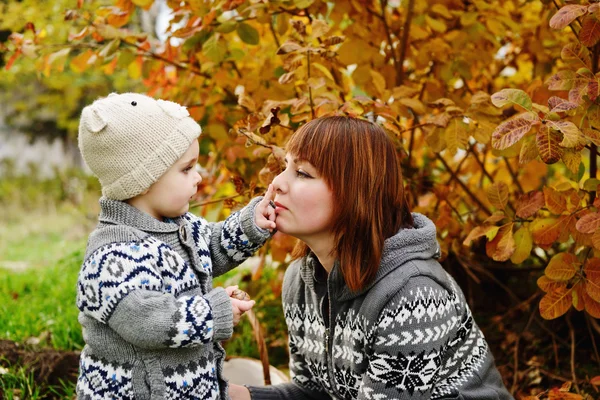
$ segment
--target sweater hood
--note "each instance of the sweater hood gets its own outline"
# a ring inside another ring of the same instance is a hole
[[[436,237],[436,226],[430,219],[420,213],[412,213],[414,225],[412,228],[403,228],[395,235],[385,240],[380,265],[374,280],[362,289],[358,291],[351,291],[346,285],[339,268],[339,261],[336,261],[328,279],[332,290],[331,295],[342,301],[350,300],[365,293],[378,282],[410,261],[415,260],[425,260],[433,258],[439,258],[441,254],[440,248]],[[319,279],[315,277],[315,268],[318,263],[315,255],[312,253],[303,259],[301,267],[301,275],[306,284],[314,288]]]

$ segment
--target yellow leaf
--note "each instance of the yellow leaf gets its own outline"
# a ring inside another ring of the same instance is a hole
[[[434,31],[439,33],[443,33],[446,32],[447,28],[446,24],[442,21],[431,17],[429,15],[425,15],[425,20],[428,26]]]
[[[378,72],[372,69],[370,71],[373,81],[375,88],[380,97],[382,97],[384,92],[386,88],[386,82],[384,77]],[[387,99],[382,99],[385,100]]]
[[[579,263],[575,255],[568,253],[559,253],[553,256],[545,269],[546,276],[551,279],[557,281],[567,281],[575,275],[579,268]]]
[[[591,258],[593,259],[588,260],[584,268],[586,279],[586,291],[592,299],[596,301],[600,301],[600,259],[596,258]]]
[[[312,37],[314,38],[318,38],[326,34],[330,29],[330,27],[326,21],[319,19],[315,19],[312,23]]]
[[[154,0],[131,0],[134,4],[145,9],[146,10],[150,9],[150,8],[154,2]]]
[[[134,79],[138,79],[141,77],[142,73],[142,65],[143,61],[141,57],[137,57],[135,60],[128,65],[128,73],[130,78]]]
[[[486,191],[487,198],[493,206],[499,209],[505,209],[508,202],[509,190],[507,185],[503,182],[496,182],[488,187]]]
[[[523,226],[517,230],[514,235],[514,240],[516,244],[516,248],[513,254],[510,259],[515,264],[519,264],[526,260],[530,256],[533,245],[533,241],[532,236],[528,228]]]
[[[453,118],[446,129],[445,132],[447,147],[448,151],[453,155],[456,154],[457,150],[461,149],[465,150],[467,148],[469,136],[467,132],[467,127],[461,118]]]

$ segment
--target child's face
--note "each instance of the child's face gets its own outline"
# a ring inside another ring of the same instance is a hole
[[[143,211],[160,220],[167,218],[174,218],[182,215],[188,211],[191,197],[195,195],[197,191],[197,187],[202,178],[196,169],[199,153],[199,144],[197,140],[194,140],[188,149],[178,161],[156,182],[151,186],[147,193],[141,195],[135,205]]]

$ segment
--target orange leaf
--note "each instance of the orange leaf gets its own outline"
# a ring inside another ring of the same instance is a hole
[[[593,258],[588,260],[584,268],[584,271],[586,279],[586,290],[589,295],[596,301],[600,301],[600,258]]]
[[[594,248],[599,249],[600,249],[600,229],[597,229],[594,233],[591,239],[593,244]]]
[[[540,313],[544,319],[554,319],[566,313],[572,303],[572,294],[571,296],[572,289],[568,289],[565,287],[561,287],[546,294],[541,300],[539,305]]]
[[[543,189],[546,207],[548,208],[548,210],[555,214],[562,214],[566,209],[566,198],[559,192],[549,187],[544,187]]]
[[[596,17],[592,16],[587,16],[584,20],[583,24],[579,33],[579,37],[582,44],[588,47],[594,46],[600,39],[600,21]]]
[[[510,223],[501,227],[494,239],[486,244],[486,253],[496,261],[505,261],[509,259],[515,251],[516,247],[513,232],[514,223]]]
[[[19,56],[22,52],[21,53],[21,49],[17,49],[19,50],[15,51],[8,61],[5,68],[7,69],[5,70],[9,70],[15,61]]]
[[[563,282],[557,282],[550,279],[545,275],[542,275],[539,279],[538,277],[537,283],[538,287],[543,291],[547,293],[551,292],[561,287],[565,287],[567,285]]]
[[[495,237],[495,235],[500,228],[496,226],[479,226],[474,228],[463,242],[463,245],[468,246],[470,245],[472,241],[483,236],[488,236],[493,233]],[[495,233],[492,231],[496,231]]]
[[[550,27],[554,29],[562,29],[569,25],[573,21],[577,18],[587,13],[587,6],[581,5],[567,5],[560,8],[557,12],[551,19],[549,23]]]
[[[589,296],[587,289],[583,291],[582,297],[586,312],[591,316],[595,318],[600,318],[600,303]]]
[[[545,269],[546,276],[551,279],[557,281],[567,281],[574,276],[578,269],[579,263],[576,256],[572,254],[568,253],[559,253],[552,257],[552,258]]]
[[[543,219],[537,219],[532,223],[530,227],[533,237],[535,243],[542,245],[549,245],[553,243],[557,240],[560,235],[562,229],[562,225],[563,219],[549,218],[545,218]]]
[[[528,193],[524,194],[519,198],[516,209],[516,215],[521,218],[526,219],[532,216],[544,206],[545,202],[545,197],[543,193],[539,191],[533,191]]]
[[[502,123],[496,128],[492,134],[492,146],[498,150],[503,150],[517,143],[526,133],[530,131],[533,126],[539,123],[536,119],[525,116],[509,120]]]
[[[503,182],[496,182],[487,188],[486,192],[488,199],[493,206],[499,209],[504,209],[508,202],[508,197],[509,193],[508,186]]]
[[[600,213],[590,213],[585,215],[577,221],[576,225],[576,229],[580,232],[585,233],[592,233],[596,231],[600,226]]]
[[[95,55],[94,51],[90,49],[78,55],[71,60],[70,65],[71,70],[77,73],[82,73],[95,61],[97,57]]]
[[[561,139],[560,135],[557,132],[550,130],[548,126],[542,126],[536,136],[536,142],[539,154],[542,160],[547,164],[553,164],[560,160],[563,152],[563,148],[559,146]]]
[[[598,376],[596,376],[590,379],[590,383],[593,385],[597,386],[600,385],[600,375]]]

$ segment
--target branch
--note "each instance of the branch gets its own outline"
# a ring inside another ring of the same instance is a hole
[[[307,51],[307,60],[308,78],[307,82],[308,86],[309,94],[309,98],[311,110],[311,118],[315,120],[315,115],[313,99],[312,94],[312,89],[310,86],[310,82],[308,82],[310,80],[311,76],[310,54],[310,51]]]
[[[593,346],[596,358],[596,360],[599,366],[600,366],[600,358],[597,347],[595,338],[591,327],[590,320],[593,319],[588,313],[585,314],[586,320],[586,326],[587,324],[589,334],[592,341]]]
[[[281,45],[278,38],[274,28],[272,18],[271,19],[269,23],[270,30],[273,36],[275,42],[277,46],[278,49],[279,47],[280,49]]]
[[[524,191],[518,179],[518,177],[511,167],[509,162],[507,158],[505,157],[503,157],[504,160],[506,164],[508,170],[512,178],[520,193],[522,194],[525,192]]]
[[[515,394],[518,378],[518,367],[519,363],[518,352],[520,340],[523,335],[528,329],[535,316],[537,309],[534,307],[533,311],[531,312],[530,317],[524,329],[521,331],[516,340],[514,348],[514,365],[513,382],[511,390],[511,394]]]
[[[387,0],[380,0],[381,11],[381,15],[373,13],[375,15],[382,21],[387,38],[390,48],[390,52],[393,62],[394,68],[395,66],[397,77],[398,75],[398,64],[399,62],[397,58],[396,53],[394,49],[390,28],[385,17],[385,10],[387,6]],[[400,71],[402,67],[400,64]]]
[[[402,85],[404,78],[403,64],[406,57],[406,53],[408,44],[408,40],[410,31],[410,27],[415,4],[415,0],[408,0],[408,7],[407,16],[404,24],[403,31],[403,35],[401,44],[400,49],[400,56],[398,62],[396,66],[396,86]]]
[[[569,328],[571,343],[571,353],[570,362],[572,378],[575,385],[576,393],[580,394],[579,386],[577,380],[575,369],[575,352],[576,348],[575,331],[572,324],[571,319],[571,312],[566,317]]]
[[[456,174],[439,154],[436,154],[437,157],[442,163],[446,169],[451,175],[454,180],[458,183],[467,194],[480,208],[482,210],[488,215],[492,215],[491,211],[478,199],[466,185],[465,183],[460,180]]]

